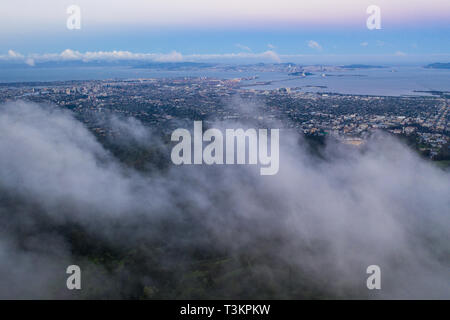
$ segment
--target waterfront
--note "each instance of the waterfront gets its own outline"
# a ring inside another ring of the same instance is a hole
[[[225,79],[256,77],[256,79],[243,81],[249,89],[260,90],[269,90],[281,88],[297,88],[304,92],[328,92],[348,94],[393,96],[422,95],[429,95],[428,91],[450,91],[450,70],[440,69],[428,69],[421,67],[389,67],[378,69],[359,69],[340,71],[315,72],[305,77],[288,75],[288,72],[268,71],[259,72],[251,71],[226,71],[211,69],[205,69],[178,71],[137,68],[122,66],[94,67],[25,67],[5,69],[0,73],[0,83],[23,82],[85,80],[128,79],[151,78],[159,79],[166,78],[201,77]]]

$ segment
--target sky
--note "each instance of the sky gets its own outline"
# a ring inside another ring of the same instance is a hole
[[[7,60],[21,59],[31,64],[50,55],[61,60],[61,53],[68,49],[83,54],[87,52],[126,52],[134,54],[154,54],[147,59],[183,61],[295,61],[341,62],[362,61],[420,63],[450,60],[450,0],[343,0],[339,1],[331,0],[226,0],[126,0],[40,0],[3,0],[0,15],[0,59]],[[374,4],[380,8],[381,29],[368,30],[366,22],[371,14],[366,8]],[[80,29],[67,29],[67,7],[77,5],[80,9]]]

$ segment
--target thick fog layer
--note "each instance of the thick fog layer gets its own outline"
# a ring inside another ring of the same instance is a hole
[[[94,248],[99,242],[132,250],[143,242],[154,241],[179,250],[155,262],[182,276],[184,268],[194,259],[191,249],[214,250],[228,257],[236,257],[235,264],[251,265],[255,281],[266,281],[273,285],[274,297],[289,297],[285,286],[306,286],[301,288],[290,288],[289,292],[309,290],[329,298],[450,298],[450,174],[425,161],[405,146],[385,135],[376,135],[361,148],[352,147],[330,141],[323,152],[323,159],[313,156],[299,136],[287,131],[280,131],[280,170],[276,176],[260,176],[258,167],[249,165],[219,166],[174,166],[170,163],[162,170],[139,171],[124,164],[102,145],[89,130],[70,113],[54,107],[20,102],[0,105],[0,291],[0,298],[82,298],[65,288],[65,267],[71,264],[82,265],[84,293],[95,298],[95,290],[103,290],[105,297],[124,297],[118,284],[131,281],[138,286],[156,285],[158,279],[149,272],[136,273],[125,265],[119,273],[74,253],[73,244],[64,237],[65,225],[75,225],[91,236]],[[109,124],[127,135],[119,140],[121,146],[131,143],[146,147],[155,146],[168,155],[170,151],[157,136],[135,120],[112,119]],[[382,289],[369,291],[366,286],[366,268],[373,264],[381,266]],[[251,279],[242,279],[241,286],[253,287]],[[151,257],[143,256],[150,270],[153,262]],[[172,233],[160,225],[171,225]],[[291,274],[302,274],[291,280]]]

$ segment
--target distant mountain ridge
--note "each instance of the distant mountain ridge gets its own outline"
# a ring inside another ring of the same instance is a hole
[[[341,68],[346,69],[361,69],[382,68],[387,68],[384,66],[374,65],[356,64],[352,64],[350,65],[345,65],[341,66]]]
[[[450,69],[450,62],[448,63],[436,63],[428,64],[428,65],[424,67],[426,68],[441,69]]]

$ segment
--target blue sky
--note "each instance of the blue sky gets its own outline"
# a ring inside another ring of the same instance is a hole
[[[123,1],[113,0],[73,1],[43,0],[39,1],[18,0],[6,4],[6,10],[0,13],[0,58],[7,59],[32,58],[37,61],[50,53],[54,59],[67,48],[79,53],[122,51],[139,54],[157,54],[175,57],[176,61],[185,60],[230,62],[271,60],[316,63],[368,62],[387,63],[425,63],[439,61],[450,61],[450,1],[436,0],[423,1],[411,0],[380,0],[382,29],[370,30],[366,27],[367,7],[373,1],[357,0],[343,0],[339,2],[328,0],[305,1],[277,0],[208,1],[202,0],[183,1],[177,0],[131,0]],[[77,3],[81,8],[81,30],[66,29],[67,6]]]

